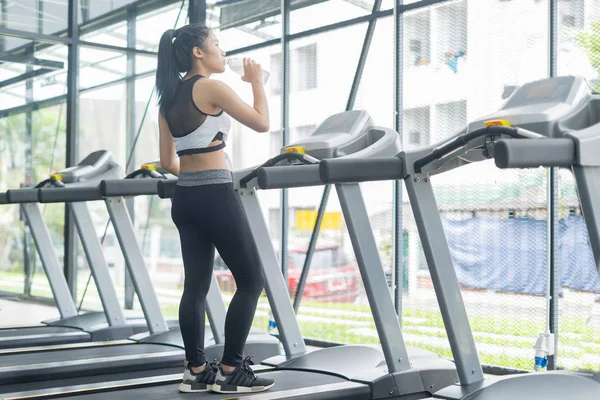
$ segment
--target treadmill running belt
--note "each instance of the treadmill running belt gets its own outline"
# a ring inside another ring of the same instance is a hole
[[[76,328],[63,327],[57,326],[40,326],[38,327],[8,328],[4,329],[0,329],[0,349],[5,349],[30,346],[39,346],[54,345],[72,343],[89,342],[92,336],[88,333]]]
[[[74,376],[97,375],[99,370],[105,373],[128,372],[131,368],[142,369],[150,369],[179,366],[183,365],[184,353],[183,349],[167,345],[145,344],[133,344],[100,346],[96,347],[53,350],[38,352],[11,354],[0,356],[0,385],[24,382],[41,381],[49,379],[60,379]]]
[[[237,397],[243,398],[249,396],[251,397],[252,393],[229,394],[221,394],[212,392],[192,393],[194,394],[178,392],[178,383],[172,383],[164,385],[150,385],[136,388],[108,391],[97,393],[92,393],[81,391],[79,395],[53,396],[53,398],[83,398],[92,400],[109,399],[121,399],[125,400],[138,399],[150,400],[167,399],[229,399]],[[303,371],[294,371],[282,370],[284,371],[264,372],[260,373],[261,376],[275,379],[275,386],[268,391],[263,393],[268,393],[314,386],[347,382],[347,380],[335,376]],[[368,386],[364,384],[365,390],[368,390]]]
[[[15,393],[31,391],[44,390],[49,392],[54,388],[64,388],[78,385],[95,384],[103,382],[107,382],[140,378],[152,376],[159,376],[183,373],[183,362],[180,366],[176,367],[147,370],[139,370],[109,374],[100,374],[89,376],[75,376],[59,379],[31,382],[20,383],[0,386],[0,399],[4,397],[3,395],[10,393]]]
[[[15,355],[8,354],[0,357],[0,367],[6,367],[16,365],[27,366],[27,365],[77,360],[86,360],[94,358],[107,357],[113,357],[117,356],[163,352],[178,350],[176,347],[160,345],[132,343],[124,345],[112,345],[93,347],[50,350],[40,352],[22,353]]]

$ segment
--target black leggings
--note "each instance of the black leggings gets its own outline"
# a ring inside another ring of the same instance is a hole
[[[172,206],[172,218],[179,231],[185,275],[184,288],[179,310],[179,322],[189,367],[201,366],[207,361],[204,349],[205,319],[205,301],[212,278],[215,247],[233,275],[237,286],[237,290],[230,303],[225,322],[225,340],[223,357],[221,361],[224,365],[236,366],[241,365],[244,347],[255,313],[258,299],[264,287],[264,276],[256,245],[251,234],[247,219],[231,183],[221,183],[187,187],[177,185]]]

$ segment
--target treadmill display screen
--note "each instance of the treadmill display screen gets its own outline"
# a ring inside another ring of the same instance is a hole
[[[355,126],[357,119],[355,118],[350,118],[347,116],[339,116],[335,118],[330,118],[329,120],[325,121],[320,125],[318,129],[319,133],[325,134],[334,133],[352,133],[352,130]]]
[[[575,77],[557,77],[559,78],[548,79],[540,81],[528,83],[519,88],[514,95],[503,108],[504,109],[529,105],[533,104],[566,102],[573,86]]]

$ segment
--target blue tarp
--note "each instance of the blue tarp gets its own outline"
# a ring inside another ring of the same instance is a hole
[[[529,218],[499,219],[484,217],[476,217],[471,219],[461,220],[442,219],[460,285],[467,287],[511,292],[544,295],[546,291],[547,258],[546,251],[546,221]],[[592,253],[588,243],[587,230],[582,216],[575,215],[559,220],[559,255],[557,265],[560,270],[561,285],[570,289],[600,293],[600,284]]]

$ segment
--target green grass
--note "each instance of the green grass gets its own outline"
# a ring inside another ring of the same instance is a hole
[[[538,322],[531,321],[525,316],[521,319],[511,316],[485,316],[471,315],[469,319],[478,344],[485,344],[522,349],[531,349],[531,357],[516,357],[505,354],[490,354],[480,351],[479,356],[483,364],[529,370],[533,368],[533,345],[543,326]],[[368,328],[375,329],[369,306],[365,304],[335,303],[323,303],[303,300],[299,316],[320,316],[327,319],[326,324],[300,320],[301,333],[306,337],[349,344],[379,344],[378,338],[354,333],[355,327],[345,325],[345,320],[369,323],[355,328]],[[427,338],[438,340],[447,338],[440,311],[403,307],[403,331],[408,334],[418,335],[425,340],[417,342],[408,340],[407,346],[422,348],[451,359],[452,355],[449,347],[427,343]],[[579,359],[586,354],[596,354],[599,350],[590,344],[600,344],[600,330],[592,328],[586,324],[586,319],[574,316],[563,316],[560,321],[559,333],[560,345],[575,347],[575,349],[560,349],[559,356]],[[45,276],[42,272],[34,277],[33,296],[51,297],[51,292]],[[19,288],[3,284],[4,279],[23,278],[22,272],[0,272],[0,290],[7,291],[22,290],[22,283]],[[178,301],[172,304],[161,302],[161,309],[167,319],[177,319],[179,306]],[[258,315],[254,318],[253,326],[267,331],[268,317]],[[86,295],[86,300],[98,300],[98,295],[92,281]],[[88,275],[82,274],[79,281],[79,296],[81,297]],[[579,368],[593,370],[600,370],[600,366],[582,362]],[[262,312],[268,302],[264,294],[259,301]],[[488,333],[502,335],[507,338],[482,336],[477,333]],[[420,330],[420,327],[436,327],[441,331]],[[319,314],[320,310],[335,310],[334,314]],[[424,320],[417,323],[407,320],[410,317]],[[564,333],[577,334],[577,338],[566,337]],[[367,315],[348,315],[353,312],[369,314]],[[515,340],[519,337],[530,339],[525,341]],[[223,293],[230,298],[233,293]]]

